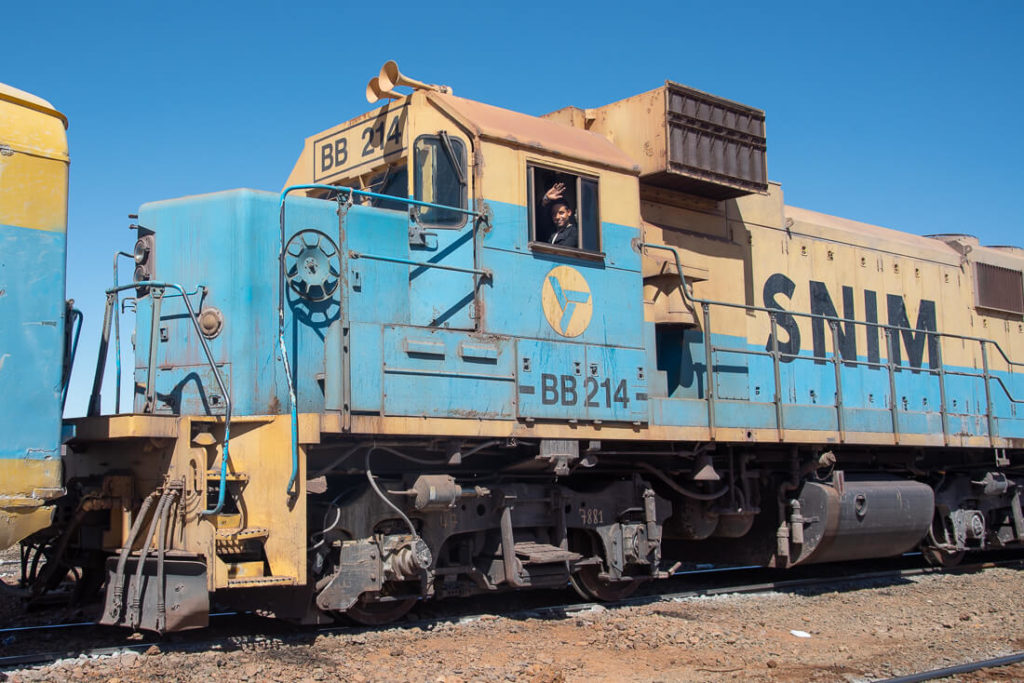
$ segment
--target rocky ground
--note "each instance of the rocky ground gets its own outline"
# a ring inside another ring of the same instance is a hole
[[[844,586],[835,591],[729,596],[596,609],[559,618],[506,618],[494,616],[422,627],[405,625],[374,631],[319,634],[306,631],[251,644],[226,646],[207,652],[182,652],[174,642],[162,642],[146,651],[96,659],[63,660],[47,667],[0,671],[0,682],[55,680],[122,682],[159,680],[192,681],[492,681],[865,681],[1024,651],[1024,570],[999,568],[977,573],[933,575],[890,582]],[[956,680],[979,681],[1024,680],[1024,665],[966,675]]]

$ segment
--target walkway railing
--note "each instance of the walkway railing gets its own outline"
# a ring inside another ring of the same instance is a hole
[[[896,373],[905,367],[895,362],[901,333],[924,334],[937,340],[934,367],[916,367],[912,370],[938,377],[940,400],[940,414],[944,444],[948,444],[950,435],[947,402],[946,378],[951,375],[981,379],[984,386],[988,441],[993,447],[996,434],[991,383],[997,383],[1009,401],[1015,405],[1024,403],[1024,399],[1015,398],[1002,379],[991,372],[988,350],[990,346],[997,351],[1009,368],[1024,367],[1024,363],[1012,361],[996,341],[984,338],[818,314],[706,299],[694,297],[684,274],[679,253],[675,247],[660,244],[642,243],[643,248],[667,251],[673,255],[684,299],[695,314],[697,305],[701,309],[706,371],[706,395],[710,439],[716,439],[716,391],[714,353],[732,353],[771,358],[773,371],[775,419],[779,440],[783,440],[785,428],[782,394],[781,365],[783,361],[809,361],[833,365],[836,385],[835,402],[836,422],[841,442],[846,440],[844,399],[841,370],[842,365],[884,368],[888,373],[892,430],[896,443],[900,443],[899,407],[896,396]],[[713,306],[767,314],[769,318],[771,349],[766,351],[713,345],[710,312]],[[778,318],[780,314],[817,320],[830,327],[832,356],[781,352],[778,343]],[[864,326],[869,334],[885,334],[886,358],[884,362],[842,357],[839,340],[839,324]],[[981,373],[947,369],[942,360],[942,339],[951,339],[979,344],[982,362]]]

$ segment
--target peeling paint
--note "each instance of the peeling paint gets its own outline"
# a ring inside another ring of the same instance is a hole
[[[0,355],[0,370],[2,370],[5,362],[7,358],[11,356],[11,354],[9,353],[5,353],[2,355]]]

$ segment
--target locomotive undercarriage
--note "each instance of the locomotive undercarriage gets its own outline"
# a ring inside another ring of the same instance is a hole
[[[589,599],[612,600],[624,598],[646,580],[667,576],[683,563],[754,564],[777,567],[894,555],[920,548],[931,563],[954,564],[968,551],[1011,546],[1024,540],[1019,461],[987,451],[875,450],[581,441],[449,440],[337,440],[304,447],[301,496],[284,497],[286,460],[269,483],[261,479],[274,469],[265,449],[247,450],[244,427],[232,433],[231,465],[222,508],[208,515],[220,497],[216,424],[182,424],[188,439],[131,439],[92,447],[79,443],[69,457],[67,490],[53,527],[30,538],[25,577],[35,595],[52,588],[71,570],[80,574],[79,598],[107,583],[103,622],[166,632],[205,625],[211,601],[298,621],[317,622],[342,614],[371,625],[397,619],[422,599],[572,585]],[[267,430],[285,430],[276,422],[253,427],[252,443],[266,443]],[[206,479],[192,477],[198,463]]]
[[[375,465],[326,474],[319,485],[327,490],[310,498],[311,574],[317,588],[316,605],[326,612],[344,612],[366,623],[397,614],[421,597],[450,597],[505,590],[564,587],[571,581],[582,594],[599,599],[613,599],[631,592],[642,581],[659,575],[661,530],[672,509],[668,500],[657,494],[649,481],[635,473],[590,472],[559,477],[553,471],[568,466],[560,457],[538,456],[537,448],[508,442],[492,445],[484,451],[449,443],[431,448],[368,447],[366,465],[373,455]],[[462,469],[463,452],[472,455],[472,472]],[[480,463],[502,463],[491,470]]]

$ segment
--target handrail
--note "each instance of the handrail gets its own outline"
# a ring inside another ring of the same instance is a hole
[[[1011,361],[1004,351],[995,340],[979,337],[961,335],[934,330],[925,330],[888,324],[880,322],[871,322],[799,311],[776,309],[732,302],[704,299],[693,297],[690,291],[691,287],[683,272],[679,256],[676,248],[665,245],[649,243],[640,243],[639,247],[658,249],[672,252],[675,257],[675,262],[682,284],[682,290],[684,298],[693,305],[702,304],[716,305],[758,312],[783,312],[795,316],[822,320],[827,322],[848,323],[903,332],[919,333],[923,331],[930,335],[966,341],[974,341],[991,345],[997,349],[1009,365],[1024,367],[1024,361],[1019,362]],[[844,363],[853,362],[843,358]]]
[[[62,414],[66,403],[70,381],[84,320],[84,314],[80,310],[73,307],[73,300],[68,300],[67,305],[67,312],[65,322],[66,326],[74,325],[74,321],[78,321],[73,333],[67,328],[65,334],[65,357],[63,367],[61,398],[61,408]]]
[[[358,252],[350,250],[348,254],[351,259],[361,259],[374,260],[426,268],[433,268],[451,271],[478,275],[490,279],[494,278],[491,269],[475,269],[444,265],[430,262],[416,261],[394,257],[383,256]]]
[[[120,320],[121,312],[119,306],[115,306],[113,313],[114,317],[115,355],[116,360],[115,365],[116,369],[115,378],[115,414],[120,414],[121,384],[121,377],[122,373],[121,364],[120,327]],[[131,258],[134,263],[135,257],[133,253],[122,251],[118,251],[114,253],[113,262],[113,287],[119,287],[118,258],[121,257]]]
[[[219,514],[224,505],[226,493],[227,466],[229,457],[230,427],[232,412],[232,404],[231,397],[205,337],[202,333],[195,311],[184,288],[178,284],[159,281],[141,281],[106,289],[107,307],[102,334],[100,357],[97,364],[97,372],[90,401],[89,415],[99,414],[99,396],[105,362],[106,342],[109,338],[111,320],[110,311],[119,292],[140,287],[149,287],[157,297],[162,297],[162,291],[167,288],[175,289],[180,293],[224,401],[225,405],[225,434],[221,461],[220,484],[217,503],[214,508],[202,511],[200,515],[206,516]],[[151,372],[155,359],[150,357],[149,363]],[[206,291],[201,285],[196,291]],[[158,315],[154,309],[154,318]]]
[[[279,264],[278,341],[288,387],[291,422],[291,454],[292,466],[291,475],[286,488],[286,494],[292,496],[299,470],[298,455],[298,435],[297,400],[291,367],[288,357],[285,341],[284,315],[286,275],[284,261],[286,242],[285,215],[287,195],[296,190],[316,189],[337,192],[337,197],[327,201],[337,201],[340,207],[343,201],[351,206],[353,196],[361,196],[399,202],[412,206],[418,206],[448,210],[484,219],[484,214],[474,210],[448,206],[335,185],[313,183],[292,185],[284,188],[280,194],[279,213],[280,247],[278,260]],[[465,270],[436,264],[408,262],[412,264],[428,267],[439,267],[449,270]],[[371,255],[359,255],[352,258],[375,258]],[[379,260],[391,260],[387,257],[375,257]],[[478,273],[486,277],[490,274],[482,272]],[[476,274],[478,271],[464,271]]]
[[[843,410],[839,372],[840,364],[885,367],[889,370],[894,433],[899,440],[898,411],[894,388],[894,373],[905,366],[893,363],[893,343],[900,343],[895,338],[898,333],[909,332],[913,334],[924,333],[935,337],[980,343],[983,365],[981,374],[948,370],[942,364],[941,341],[935,368],[912,368],[916,372],[938,375],[940,387],[940,412],[943,425],[943,437],[948,439],[945,381],[946,374],[977,378],[983,380],[986,396],[986,414],[990,443],[994,436],[994,415],[989,381],[995,380],[1009,401],[1015,404],[1024,403],[1024,399],[1015,398],[1001,378],[990,371],[986,349],[989,344],[997,350],[1010,367],[1024,367],[1024,362],[1012,362],[996,340],[932,330],[925,330],[877,322],[871,322],[799,311],[792,311],[739,303],[698,298],[693,295],[683,270],[679,253],[675,247],[643,242],[639,247],[667,251],[672,253],[680,280],[682,295],[692,310],[699,304],[703,314],[704,340],[707,370],[706,391],[708,405],[710,437],[714,439],[715,399],[713,373],[713,352],[753,355],[766,355],[772,357],[775,374],[775,398],[777,427],[781,438],[783,428],[781,407],[779,362],[783,355],[792,360],[809,360],[835,364],[837,380],[836,397],[837,423],[840,433],[844,431],[842,414]],[[709,308],[713,305],[768,314],[772,328],[772,351],[764,351],[712,346],[711,341]],[[778,349],[776,316],[781,312],[796,317],[800,317],[827,322],[832,330],[833,357],[782,353]],[[858,325],[884,332],[887,344],[886,363],[843,358],[838,343],[838,326],[842,323]]]
[[[410,198],[390,195],[341,186],[313,183],[315,184],[300,184],[287,187],[282,191],[282,198],[292,191],[302,189],[320,189],[339,192],[339,198],[341,194],[348,194],[346,201],[350,201],[352,196],[360,196],[404,203],[408,205],[447,210],[480,218],[484,217],[483,213],[471,209],[467,209],[417,200]],[[333,201],[333,197],[327,201]]]

